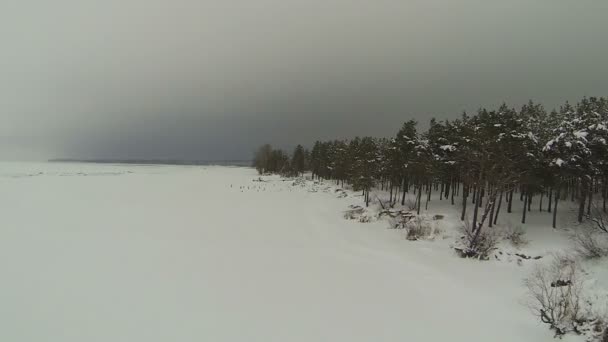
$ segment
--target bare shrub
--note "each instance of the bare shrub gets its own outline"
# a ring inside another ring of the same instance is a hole
[[[361,223],[367,223],[372,222],[372,217],[367,215],[362,215],[359,219],[358,221]]]
[[[600,208],[596,205],[594,205],[591,213],[590,220],[592,224],[592,228],[593,226],[597,231],[608,234],[608,214],[603,211],[604,210]]]
[[[572,235],[572,238],[576,245],[576,250],[582,257],[590,259],[608,256],[608,241],[606,241],[607,234],[603,234],[589,227],[585,227],[583,226]]]
[[[345,211],[344,216],[345,219],[353,220],[357,220],[365,213],[366,209],[359,206],[350,206],[350,208],[349,209]]]
[[[525,230],[520,225],[514,226],[509,222],[504,228],[504,238],[510,242],[513,246],[518,248],[526,245],[530,242],[525,238]]]
[[[406,235],[406,239],[411,241],[415,241],[421,239],[428,239],[432,235],[433,231],[433,225],[431,221],[427,217],[423,216],[415,216],[409,220],[405,223]]]
[[[551,329],[555,331],[556,336],[560,336],[572,331],[576,331],[579,324],[584,321],[584,317],[582,308],[583,304],[582,292],[583,284],[576,263],[572,258],[565,256],[556,256],[556,259],[550,265],[543,267],[537,267],[529,277],[524,281],[528,291],[530,299],[529,304],[530,309],[540,318],[543,323],[549,324]]]
[[[608,216],[601,208],[594,207],[587,225],[583,226],[573,234],[572,238],[576,245],[577,252],[584,258],[598,258],[608,256]]]
[[[402,210],[398,210],[390,208],[386,209],[382,209],[378,214],[378,218],[381,218],[385,216],[392,218],[397,218],[403,221],[406,221],[415,216],[415,215],[408,211]]]
[[[461,229],[462,236],[461,241],[462,245],[455,248],[462,257],[473,258],[477,258],[481,260],[488,260],[492,251],[496,249],[499,238],[496,230],[490,229],[482,229],[477,232],[472,229],[468,219],[465,220]]]
[[[408,222],[417,216],[408,211],[401,210],[387,214],[390,218],[389,221],[391,229],[404,229],[408,228]],[[379,216],[383,215],[382,211]]]
[[[347,209],[344,213],[344,218],[348,220],[355,220],[359,222],[364,223],[372,222],[374,219],[365,208],[355,205],[350,205],[348,211]]]
[[[432,237],[436,237],[441,235],[443,234],[443,230],[440,228],[436,226],[433,230],[432,235]]]
[[[404,229],[405,227],[406,221],[400,218],[390,217],[389,215],[389,229]]]
[[[588,331],[586,331],[587,341],[608,342],[608,327],[604,318],[599,318],[589,323]]]
[[[411,211],[416,210],[417,208],[417,203],[415,199],[410,197],[408,197],[405,202],[406,207]]]

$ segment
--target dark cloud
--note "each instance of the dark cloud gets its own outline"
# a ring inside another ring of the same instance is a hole
[[[425,123],[431,116],[450,118],[482,106],[494,107],[504,101],[517,106],[532,98],[551,108],[583,96],[608,96],[608,70],[605,66],[608,2],[596,0],[428,1],[277,0],[237,1],[200,0],[12,1],[0,4],[0,40],[3,44],[0,62],[0,158],[43,158],[52,157],[229,159],[248,158],[256,145],[269,141],[283,146],[320,139],[367,134],[379,136],[391,136],[402,121],[413,118]]]

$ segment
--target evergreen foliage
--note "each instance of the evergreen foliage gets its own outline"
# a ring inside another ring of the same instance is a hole
[[[581,223],[590,214],[592,197],[601,196],[603,203],[601,209],[605,212],[608,193],[608,99],[591,97],[583,99],[574,106],[567,103],[559,109],[549,113],[540,105],[530,101],[518,111],[504,104],[496,110],[479,109],[475,116],[464,113],[459,119],[440,121],[432,119],[426,132],[418,132],[415,120],[406,121],[393,138],[356,137],[350,140],[316,141],[309,153],[299,144],[290,157],[281,150],[274,150],[268,145],[262,146],[256,154],[254,164],[260,173],[279,173],[285,175],[298,175],[306,170],[312,172],[313,178],[332,180],[362,192],[367,206],[371,202],[370,191],[377,187],[390,191],[390,205],[404,204],[407,192],[416,193],[416,212],[428,207],[432,191],[439,191],[440,199],[462,204],[462,220],[469,216],[474,241],[485,225],[491,226],[496,223],[502,206],[503,211],[521,210],[521,221],[525,224],[527,212],[531,210],[532,197],[541,197],[539,210],[550,212],[555,228],[559,201],[578,201],[578,219]]]

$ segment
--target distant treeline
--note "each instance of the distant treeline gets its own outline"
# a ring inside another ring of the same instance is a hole
[[[251,160],[221,160],[217,161],[199,160],[181,160],[159,159],[74,159],[64,158],[62,159],[50,159],[49,162],[79,163],[91,163],[114,164],[124,164],[163,165],[207,165],[230,166],[251,166]]]
[[[608,176],[608,99],[591,97],[583,99],[575,105],[566,103],[557,110],[548,112],[542,106],[531,101],[518,110],[504,104],[497,109],[480,108],[474,116],[464,113],[457,119],[441,121],[431,118],[428,130],[419,133],[415,120],[406,121],[393,138],[356,137],[349,140],[316,141],[310,151],[300,145],[290,154],[265,144],[255,154],[254,165],[260,173],[279,173],[285,175],[295,175],[310,170],[315,178],[333,180],[363,192],[366,205],[370,202],[370,189],[377,188],[388,191],[390,195],[388,205],[393,206],[400,201],[402,205],[406,205],[406,193],[410,192],[416,195],[415,209],[419,214],[423,200],[428,207],[432,192],[439,192],[440,199],[462,204],[461,220],[472,215],[471,224],[473,232],[479,234],[483,226],[496,224],[501,210],[511,212],[517,208],[521,211],[521,222],[526,223],[526,213],[531,210],[532,199],[537,197],[540,211],[552,212],[553,227],[556,226],[558,203],[565,200],[578,201],[578,221],[582,222],[592,212],[592,203],[599,203],[600,210],[606,211]]]

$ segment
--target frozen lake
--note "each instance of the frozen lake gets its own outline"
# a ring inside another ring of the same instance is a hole
[[[363,224],[344,220],[342,212],[350,203],[360,203],[360,198],[339,199],[330,192],[312,192],[272,176],[259,183],[255,171],[249,168],[122,165],[0,163],[0,341],[90,342],[217,341],[469,341],[553,341],[551,334],[522,304],[522,272],[515,266],[483,263],[455,258],[443,242],[414,244],[404,241],[396,231],[387,230],[385,221]]]

